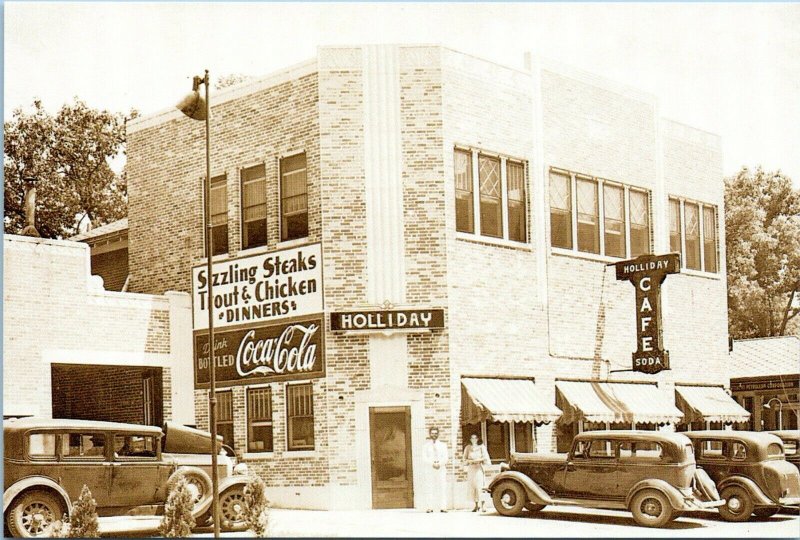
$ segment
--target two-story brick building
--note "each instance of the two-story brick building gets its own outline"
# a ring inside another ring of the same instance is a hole
[[[473,431],[482,435],[495,462],[506,459],[511,451],[564,449],[576,431],[601,427],[683,429],[687,421],[730,422],[747,416],[726,394],[727,326],[721,157],[718,137],[662,118],[655,97],[593,75],[529,58],[524,69],[512,68],[437,46],[320,47],[316,58],[254,82],[212,94],[211,181],[218,335],[216,339],[221,431],[246,463],[266,478],[277,505],[316,508],[420,507],[424,484],[422,447],[430,425],[439,427],[453,457],[449,466],[453,504],[466,500],[459,450]],[[207,426],[208,343],[205,334],[204,172],[204,126],[169,110],[134,120],[128,127],[130,291],[194,290],[196,411],[198,425]],[[612,263],[646,253],[682,253],[682,272],[668,277],[662,288],[663,334],[673,368],[654,375],[629,372],[637,338],[633,287],[615,279]]]

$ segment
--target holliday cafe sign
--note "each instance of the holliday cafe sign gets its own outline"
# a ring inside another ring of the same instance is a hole
[[[444,328],[444,309],[430,309],[398,310],[388,309],[384,310],[352,311],[331,313],[331,331],[352,331],[375,332],[400,331],[421,331]]]
[[[668,351],[663,349],[663,342],[661,320],[661,300],[660,287],[667,275],[680,272],[680,256],[677,252],[664,255],[644,255],[631,260],[622,261],[615,264],[617,280],[628,280],[634,285],[637,323],[637,350],[632,354],[633,364],[633,371],[654,374],[670,368]]]
[[[323,309],[322,282],[322,260],[320,243],[237,259],[232,259],[213,264],[212,280],[214,299],[215,328],[271,321],[288,317],[299,317],[321,313]],[[195,331],[208,329],[208,282],[207,267],[203,265],[192,269],[193,313],[193,327]]]
[[[216,379],[220,387],[277,380],[314,378],[324,376],[323,326],[321,317],[312,319],[224,331],[215,334],[215,343]],[[208,333],[199,333],[194,338],[195,388],[207,388],[210,380]]]

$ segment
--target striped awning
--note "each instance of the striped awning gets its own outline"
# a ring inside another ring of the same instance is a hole
[[[484,420],[495,422],[550,422],[556,420],[561,415],[561,411],[547,400],[543,399],[539,394],[533,381],[525,379],[475,378],[462,378],[462,421],[466,424],[478,423]]]
[[[570,423],[580,420],[593,422],[658,423],[678,423],[684,415],[675,406],[671,399],[654,384],[649,384],[606,382],[588,382],[556,381],[557,404],[564,412],[560,422]]]
[[[676,401],[678,406],[685,415],[684,421],[688,423],[696,421],[723,422],[746,422],[751,414],[725,392],[722,387],[704,386],[676,386]]]

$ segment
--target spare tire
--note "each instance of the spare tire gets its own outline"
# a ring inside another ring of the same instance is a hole
[[[702,501],[715,501],[721,498],[714,482],[706,472],[706,471],[700,468],[696,468],[693,480],[693,490],[695,497]]]
[[[189,466],[184,466],[177,469],[170,477],[167,484],[170,491],[178,477],[183,476],[194,493],[194,509],[198,508],[207,498],[211,497],[212,491],[212,481],[208,474],[203,470],[197,467]]]

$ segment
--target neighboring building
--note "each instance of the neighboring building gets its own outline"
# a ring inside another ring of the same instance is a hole
[[[71,237],[70,240],[84,242],[91,246],[91,274],[100,276],[103,280],[105,289],[112,291],[124,291],[126,286],[128,277],[128,222],[127,217],[114,222],[98,227]]]
[[[104,420],[159,425],[165,420],[194,424],[194,406],[192,381],[177,375],[191,370],[191,304],[187,293],[166,292],[163,296],[105,291],[98,279],[89,274],[90,248],[86,244],[63,240],[51,240],[6,234],[3,238],[4,275],[3,288],[3,417],[31,416]]]
[[[776,337],[734,340],[730,356],[730,384],[732,393],[739,403],[751,413],[751,418],[747,425],[747,429],[761,431],[784,429],[798,429],[800,410],[800,337],[795,336]]]
[[[481,433],[496,463],[514,451],[564,449],[579,430],[603,428],[683,429],[686,421],[729,422],[748,417],[727,395],[727,330],[722,171],[718,137],[662,118],[656,98],[597,76],[537,61],[519,70],[436,46],[321,47],[317,58],[252,83],[219,92],[211,97],[212,227],[218,278],[217,361],[220,383],[220,430],[246,463],[269,481],[271,500],[282,506],[332,508],[421,506],[423,449],[428,427],[437,425],[454,458],[449,466],[454,505],[467,498],[460,453],[471,432]],[[203,234],[204,126],[173,110],[133,120],[128,126],[130,290],[149,293],[197,288],[194,300],[198,425],[207,426],[208,355]],[[646,253],[682,252],[683,270],[667,278],[662,289],[663,333],[673,369],[654,375],[627,372],[637,343],[633,286],[616,279],[611,263]]]

